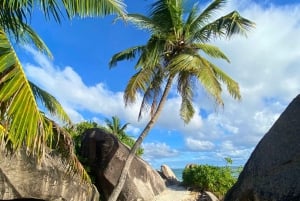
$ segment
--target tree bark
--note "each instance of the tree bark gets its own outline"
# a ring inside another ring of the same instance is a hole
[[[133,159],[137,150],[140,146],[144,139],[148,134],[151,129],[156,122],[158,118],[167,99],[167,97],[171,88],[172,83],[174,76],[171,75],[168,80],[164,90],[164,92],[162,96],[156,111],[155,112],[136,141],[129,154],[126,160],[125,164],[123,168],[117,184],[114,188],[112,193],[109,198],[108,201],[115,201],[118,199],[119,195],[121,192],[125,183],[127,176],[127,174],[131,165]]]

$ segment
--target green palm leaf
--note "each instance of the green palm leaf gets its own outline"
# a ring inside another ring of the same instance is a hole
[[[127,123],[122,126],[121,125],[120,120],[117,116],[113,116],[112,119],[113,120],[107,119],[105,119],[105,122],[110,131],[111,132],[117,136],[118,136],[119,139],[123,139],[121,138],[125,137],[125,131],[127,127],[130,124],[128,123]]]
[[[85,1],[79,0],[63,0],[63,3],[66,10],[69,16],[72,17],[78,15],[82,17],[95,16],[100,16],[117,13],[118,14],[122,16],[126,16],[125,6],[124,2],[121,0],[83,0]]]
[[[151,33],[155,33],[157,37],[163,38],[167,39],[170,35],[174,40],[174,38],[179,39],[183,31],[182,27],[183,27],[182,17],[183,15],[182,2],[183,4],[182,0],[159,0],[152,5],[149,17],[153,22],[156,26],[155,32]]]
[[[192,76],[193,76],[190,72],[186,71],[181,71],[178,76],[178,83],[177,87],[178,91],[181,96],[182,100],[180,110],[180,115],[186,124],[187,123],[190,121],[193,116],[195,112],[192,101],[193,101],[193,86],[191,83],[193,79]]]
[[[109,63],[110,68],[114,67],[115,66],[116,66],[118,61],[121,61],[127,59],[125,60],[130,60],[135,58],[137,54],[138,54],[143,50],[144,46],[134,46],[136,47],[132,47],[125,50],[121,52],[114,54]]]
[[[237,82],[236,82],[232,79],[224,72],[218,67],[215,65],[211,63],[211,67],[215,73],[215,76],[227,86],[227,89],[230,95],[235,99],[240,100],[241,98],[241,96],[239,86]]]
[[[22,19],[26,17],[26,16],[18,17],[19,14],[14,12],[6,12],[0,11],[0,27],[2,27],[2,31],[9,34],[19,43],[24,44],[32,44],[36,46],[39,50],[45,53],[50,57],[52,57],[50,50],[48,48],[43,41],[34,31],[30,26],[23,22],[27,19]]]
[[[43,90],[31,82],[29,82],[31,88],[36,100],[40,100],[44,107],[49,111],[51,115],[56,116],[60,119],[69,124],[71,124],[71,121],[69,117],[55,97],[54,97],[50,94],[44,90]]]
[[[33,93],[30,84],[27,79],[20,63],[9,41],[4,32],[0,29],[0,92],[1,108],[3,105],[2,111],[5,111],[2,115],[1,124],[9,134],[6,139],[11,141],[14,149],[17,149],[22,146],[24,142],[29,151],[34,154],[41,156],[43,155],[48,140],[52,135],[52,127],[50,130],[51,125],[47,124],[43,116],[39,110]]]
[[[193,49],[201,50],[202,51],[208,55],[214,58],[218,58],[226,60],[229,64],[230,62],[230,61],[226,55],[217,47],[216,46],[205,43],[196,43],[192,44]]]
[[[128,83],[124,92],[124,100],[126,105],[128,105],[130,103],[134,103],[136,99],[137,93],[138,91],[143,92],[147,90],[147,86],[150,82],[152,74],[152,71],[148,69],[141,69],[141,70],[136,73],[136,74],[132,76]]]
[[[126,21],[131,23],[138,28],[144,30],[148,30],[153,33],[161,33],[161,29],[160,24],[150,18],[140,14],[128,14],[125,19]]]
[[[135,67],[137,69],[142,68],[146,68],[153,69],[159,66],[160,65],[161,57],[164,53],[162,50],[165,45],[165,41],[160,39],[160,37],[152,36],[154,37],[151,37],[147,44],[145,46],[143,50],[140,55],[140,57]]]
[[[147,88],[143,93],[143,99],[141,104],[139,113],[138,117],[139,121],[142,117],[142,113],[146,111],[147,111],[149,104],[150,106],[150,116],[153,116],[155,112],[157,109],[158,104],[161,93],[161,86],[164,80],[164,76],[163,69],[164,68],[158,67],[154,70],[157,72],[152,73],[150,82],[147,86]]]
[[[226,0],[213,0],[211,4],[207,5],[209,6],[203,10],[197,17],[193,15],[194,16],[190,16],[190,18],[187,22],[187,25],[188,23],[190,28],[188,31],[192,33],[193,33],[198,30],[202,27],[208,23],[208,22],[213,16],[216,12],[216,11],[222,7],[223,7],[226,2]],[[197,9],[198,7],[196,3],[193,7],[193,9]]]
[[[198,61],[200,65],[199,65],[195,74],[199,80],[206,91],[214,98],[215,102],[219,105],[224,105],[221,95],[222,90],[221,85],[221,84],[215,74],[215,72],[212,68],[213,64],[204,58],[199,56],[194,58],[197,60],[199,60]]]
[[[246,35],[247,31],[255,26],[255,24],[249,20],[245,18],[241,17],[237,11],[233,11],[233,12],[221,17],[214,21],[202,27],[199,31],[195,32],[195,38],[200,41],[208,41],[212,38],[221,36],[230,37],[235,34],[241,34]]]

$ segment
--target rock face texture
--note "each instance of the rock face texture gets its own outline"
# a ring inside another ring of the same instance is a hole
[[[86,130],[83,135],[82,150],[83,157],[88,158],[92,171],[96,178],[96,187],[100,190],[102,195],[106,198],[108,198],[117,182],[126,159],[129,153],[129,148],[119,142],[114,135],[110,134],[103,130],[96,128]],[[154,170],[144,161],[140,157],[135,157],[132,163],[123,189],[118,199],[120,201],[148,201],[153,199],[154,197],[165,189],[165,185],[163,180],[158,173]]]
[[[22,150],[12,155],[3,149],[0,149],[0,200],[36,200],[59,201],[65,200],[72,201],[84,200],[87,201],[99,201],[99,194],[95,187],[82,181],[82,179],[75,175],[67,174],[67,166],[62,161],[60,157],[55,155],[47,156],[44,162],[38,166],[35,159],[25,154],[25,150]]]
[[[165,179],[166,183],[166,185],[171,185],[178,184],[180,183],[177,178],[175,174],[170,167],[164,164],[161,167],[161,171],[159,172],[162,178]]]
[[[240,175],[236,184],[227,192],[224,201],[300,201],[300,95],[298,95],[289,105],[272,127],[262,139],[256,147]]]

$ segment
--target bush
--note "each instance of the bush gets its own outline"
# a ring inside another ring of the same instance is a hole
[[[189,167],[184,169],[183,174],[183,184],[190,187],[195,188],[201,191],[208,191],[212,192],[220,198],[224,196],[227,191],[231,188],[236,181],[237,179],[233,176],[232,172],[233,174],[232,168],[227,165],[225,167],[221,167],[208,165],[194,165],[196,166]],[[225,160],[230,164],[231,158],[229,162],[226,158]]]

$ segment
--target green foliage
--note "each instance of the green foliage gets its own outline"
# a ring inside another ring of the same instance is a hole
[[[210,165],[197,165],[190,167],[184,169],[183,174],[183,183],[187,186],[189,186],[198,189],[202,191],[210,191],[217,195],[220,198],[224,196],[227,191],[231,188],[236,181],[238,179],[233,175],[237,174],[236,170],[235,170],[228,165],[233,163],[231,158],[225,158],[227,165],[223,167],[214,166]]]
[[[122,126],[121,125],[120,120],[117,116],[113,116],[111,121],[110,119],[105,119],[106,125],[106,126],[104,129],[113,134],[124,144],[132,148],[135,142],[135,140],[124,132],[129,124],[130,123],[127,123]],[[136,153],[139,157],[140,156],[142,155],[144,150],[141,148],[139,148]]]

